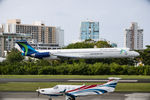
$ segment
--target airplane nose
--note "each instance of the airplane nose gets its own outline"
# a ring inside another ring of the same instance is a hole
[[[41,95],[40,94],[40,90],[38,89],[35,91],[37,92],[37,96]]]
[[[139,52],[138,54],[137,52],[137,56],[140,56]]]
[[[37,88],[36,92],[40,92],[40,87],[38,87],[38,90]]]
[[[139,56],[141,55],[137,52],[133,53],[136,55],[134,56]]]

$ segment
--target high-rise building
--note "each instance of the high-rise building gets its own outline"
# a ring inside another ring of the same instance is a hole
[[[58,43],[60,47],[64,47],[64,30],[59,27],[57,27],[56,30],[56,43]]]
[[[16,33],[31,34],[31,36],[32,42],[37,43],[57,43],[59,44],[58,40],[57,42],[56,40],[58,36],[56,38],[56,33],[61,35],[61,37],[65,37],[63,35],[65,34],[60,31],[62,34],[56,32],[56,28],[58,27],[50,26],[45,26],[45,24],[43,22],[39,21],[37,21],[32,24],[21,24],[21,20],[19,19],[11,19],[13,20],[8,20],[6,24],[2,24],[3,28],[3,33]],[[64,42],[59,43],[61,44]]]
[[[31,34],[32,39],[35,43],[39,42],[37,43],[56,43],[56,27],[49,26],[45,26],[45,24],[41,22],[37,21],[39,22],[33,22],[35,23],[28,25],[30,24],[26,25],[28,24],[21,24],[21,20],[19,19],[15,19],[13,20],[9,20],[8,19],[7,24],[2,25],[5,27],[3,27],[4,29],[4,33],[18,33]]]
[[[20,39],[24,39],[29,40],[27,41],[31,43],[31,45],[37,49],[57,49],[61,48],[64,44],[64,40],[63,40],[64,35],[63,31],[64,32],[61,28],[58,28],[53,26],[45,26],[45,24],[43,22],[39,21],[35,22],[32,24],[21,24],[21,20],[19,19],[14,19],[12,20],[8,20],[6,24],[4,24],[0,25],[0,54],[1,52],[0,56],[4,56],[4,51],[8,51],[13,47],[14,47],[15,40]],[[8,45],[12,45],[13,46],[8,46]],[[9,47],[11,48],[6,48]],[[58,30],[59,29],[59,32]]]
[[[99,39],[99,22],[87,21],[83,22],[81,22],[80,36],[80,39],[83,41],[87,39],[91,39],[95,41],[98,41]]]
[[[138,50],[143,49],[143,29],[141,29],[139,28],[137,23],[136,22],[132,22],[134,23],[131,23],[131,27],[129,29],[125,29],[125,42],[124,43],[125,47],[130,48],[132,50]]]
[[[0,23],[0,35],[2,32],[2,25]]]

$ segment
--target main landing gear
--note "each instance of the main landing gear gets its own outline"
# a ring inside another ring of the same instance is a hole
[[[52,100],[51,96],[49,99],[50,100]]]
[[[66,96],[66,100],[75,100],[75,97],[70,96]]]

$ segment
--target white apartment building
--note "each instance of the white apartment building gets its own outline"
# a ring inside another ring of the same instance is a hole
[[[128,29],[125,29],[125,39],[124,37],[125,41],[124,39],[124,45],[126,48],[130,48],[132,50],[139,50],[143,49],[143,29],[141,29],[139,28],[137,23],[136,22],[132,22],[131,25],[132,26]]]

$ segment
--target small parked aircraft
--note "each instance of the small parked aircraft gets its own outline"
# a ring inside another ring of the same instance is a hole
[[[39,89],[35,90],[38,92],[38,96],[40,94],[50,96],[49,100],[52,100],[52,97],[55,96],[61,96],[65,95],[66,96],[66,100],[75,100],[77,96],[78,97],[81,96],[94,95],[98,95],[110,92],[114,92],[115,89],[119,79],[121,78],[110,77],[108,82],[104,84],[87,85],[57,85],[52,88],[47,88]]]

